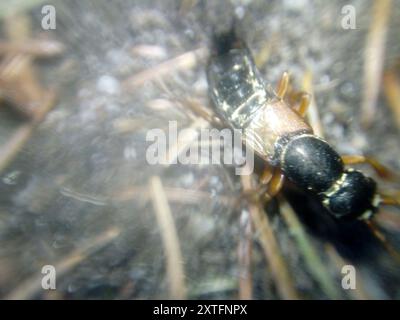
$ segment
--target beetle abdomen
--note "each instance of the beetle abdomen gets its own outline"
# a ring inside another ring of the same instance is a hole
[[[269,97],[265,89],[265,85],[255,65],[247,48],[242,48],[238,49],[232,49],[226,53],[212,58],[209,64],[207,74],[210,91],[210,95],[216,108],[217,113],[234,127],[240,129],[244,127],[254,113],[265,104]]]
[[[247,47],[239,40],[229,34],[224,36],[215,44],[215,51],[208,64],[207,75],[209,86],[210,96],[218,115],[236,129],[241,129],[245,143],[263,158],[273,164],[279,151],[289,139],[297,134],[312,133],[312,129],[305,123],[303,119],[282,100],[277,98],[274,92],[267,88],[259,72]]]

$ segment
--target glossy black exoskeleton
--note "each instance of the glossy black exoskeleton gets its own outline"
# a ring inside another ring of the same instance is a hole
[[[210,97],[219,116],[233,128],[242,130],[242,136],[246,145],[272,166],[279,168],[287,178],[300,188],[314,194],[329,211],[333,215],[338,218],[369,218],[377,209],[380,199],[375,182],[361,173],[352,169],[345,169],[343,160],[331,146],[313,133],[312,129],[297,112],[286,103],[284,99],[271,90],[267,90],[263,80],[246,45],[232,32],[214,38],[214,46],[207,70],[207,77],[209,85]]]
[[[376,183],[372,179],[353,169],[345,169],[342,159],[336,151],[328,144],[317,137],[312,135],[300,135],[291,140],[285,147],[281,155],[281,160],[280,165],[286,177],[292,181],[299,187],[309,191],[318,195],[324,206],[335,216],[340,218],[344,217],[349,218],[362,217],[367,218],[375,212],[377,208]]]

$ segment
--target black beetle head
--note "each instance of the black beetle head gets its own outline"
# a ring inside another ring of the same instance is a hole
[[[349,170],[345,170],[341,177],[337,180],[331,188],[325,192],[321,193],[322,198],[322,202],[327,209],[337,218],[353,218],[368,219],[377,211],[379,199],[376,192],[376,184],[373,179],[365,176],[361,172],[350,169]]]

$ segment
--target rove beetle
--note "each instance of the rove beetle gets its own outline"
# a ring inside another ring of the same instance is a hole
[[[268,184],[267,194],[272,197],[277,194],[281,188],[285,177],[298,187],[313,194],[335,218],[368,219],[377,212],[379,204],[398,204],[397,200],[378,194],[376,182],[359,171],[345,168],[346,164],[369,163],[380,176],[389,176],[387,169],[375,160],[361,156],[341,156],[325,141],[314,134],[312,128],[305,122],[304,117],[310,101],[309,95],[303,94],[297,108],[290,107],[283,99],[286,93],[289,79],[288,74],[284,73],[276,91],[269,89],[264,82],[245,43],[232,31],[214,36],[213,47],[207,69],[207,76],[210,98],[219,117],[233,128],[241,130],[244,143],[269,164],[261,178],[262,183]]]

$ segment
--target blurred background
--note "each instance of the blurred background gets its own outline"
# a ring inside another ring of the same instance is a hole
[[[400,4],[395,1],[317,1],[306,0],[260,1],[237,0],[225,1],[119,1],[92,0],[66,1],[14,0],[0,3],[0,297],[4,299],[202,299],[399,299],[400,209],[384,206],[376,217],[377,230],[373,231],[362,222],[339,222],[333,219],[312,199],[289,187],[266,206],[259,201],[246,201],[243,194],[257,188],[257,174],[247,178],[236,177],[233,166],[211,165],[151,165],[146,161],[147,131],[154,128],[168,130],[168,120],[177,120],[179,128],[201,129],[212,126],[202,116],[211,112],[205,73],[212,31],[227,29],[233,22],[253,52],[257,64],[267,82],[274,87],[284,71],[290,72],[292,88],[310,92],[314,98],[307,118],[318,134],[325,137],[341,154],[362,154],[372,156],[399,173],[400,83],[399,56]],[[57,290],[42,290],[41,283],[45,264],[55,266]],[[356,270],[356,290],[342,289],[342,267],[351,264]],[[399,181],[378,181],[382,189],[392,193],[400,187]],[[177,155],[182,146],[170,143],[167,151]],[[48,19],[52,11],[44,5],[51,5],[55,10],[55,25]],[[373,177],[370,167],[359,166]]]

